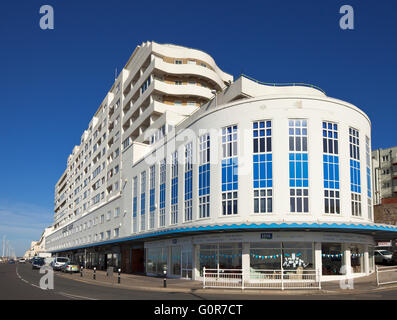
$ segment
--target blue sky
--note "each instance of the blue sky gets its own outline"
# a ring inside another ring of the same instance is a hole
[[[3,0],[0,15],[0,50],[1,134],[2,140],[0,188],[0,237],[5,233],[20,255],[27,249],[31,240],[39,238],[44,227],[51,224],[55,184],[65,168],[68,156],[112,84],[115,68],[121,69],[137,45],[148,40],[164,43],[173,43],[203,50],[211,55],[223,70],[236,76],[243,73],[265,82],[303,82],[315,84],[325,90],[327,95],[353,103],[365,111],[372,120],[372,149],[397,145],[396,135],[392,133],[395,123],[397,102],[393,95],[396,90],[397,52],[397,3],[393,1],[314,1],[308,0],[296,1],[201,1],[197,2],[175,1],[67,1],[33,0],[17,1]],[[39,26],[39,8],[45,4],[53,5],[55,13],[55,30],[42,31]],[[355,15],[355,30],[341,30],[339,26],[339,8],[345,4],[352,5]]]

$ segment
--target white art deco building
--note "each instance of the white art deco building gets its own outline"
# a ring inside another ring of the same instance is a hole
[[[260,83],[243,75],[234,81],[232,76],[220,70],[213,59],[202,51],[179,46],[147,42],[137,47],[98,110],[67,161],[67,168],[55,186],[55,208],[54,231],[47,238],[46,247],[55,254],[72,256],[90,267],[106,268],[110,266],[121,267],[124,272],[162,273],[166,265],[169,276],[200,279],[204,268],[243,270],[248,277],[257,270],[272,269],[309,269],[318,271],[323,280],[362,276],[374,271],[374,238],[378,235],[385,237],[397,231],[394,227],[373,224],[371,180],[371,124],[367,115],[353,104],[329,97],[318,87],[300,84],[278,85]]]

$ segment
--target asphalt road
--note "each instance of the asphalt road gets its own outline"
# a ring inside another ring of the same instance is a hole
[[[41,275],[38,270],[32,270],[31,264],[0,264],[0,300],[152,300],[247,300],[281,300],[363,300],[367,299],[374,300],[397,300],[397,286],[392,288],[367,292],[331,292],[327,294],[320,294],[316,291],[311,294],[305,294],[297,292],[279,294],[271,292],[264,294],[255,294],[254,292],[232,293],[210,290],[204,293],[187,293],[156,291],[133,290],[90,284],[61,277],[55,273],[53,290],[42,290],[39,286]]]

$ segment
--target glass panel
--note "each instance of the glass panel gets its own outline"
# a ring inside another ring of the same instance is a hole
[[[311,269],[314,269],[314,261],[312,243],[308,242],[309,243],[302,243],[296,242],[298,243],[283,243],[284,248],[283,251],[283,268],[286,270]]]
[[[357,244],[352,244],[350,248],[351,259],[351,263],[352,273],[363,273],[364,271],[364,249],[363,245]]]
[[[171,250],[171,273],[174,275],[180,276],[181,274],[181,247],[177,246],[179,247],[172,247]]]
[[[341,244],[333,243],[322,243],[322,275],[342,275],[342,264],[344,267],[343,258],[343,253]]]
[[[277,242],[273,243],[250,243],[250,270],[251,276],[254,276],[256,270],[281,270],[281,243]]]
[[[202,276],[202,272],[203,268],[204,267],[208,269],[216,269],[217,267],[217,245],[211,244],[209,245],[200,245],[200,254],[199,258],[200,262],[200,276]]]
[[[240,243],[232,243],[230,244],[219,244],[219,268],[222,269],[242,269],[242,244]]]

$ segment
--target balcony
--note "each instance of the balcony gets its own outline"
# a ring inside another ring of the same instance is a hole
[[[187,76],[191,76],[194,78],[203,78],[211,82],[217,90],[221,90],[225,86],[222,80],[216,72],[211,69],[202,67],[202,66],[195,64],[175,64],[166,62],[159,58],[155,57],[154,60],[155,63],[154,68],[159,74],[176,75]]]

